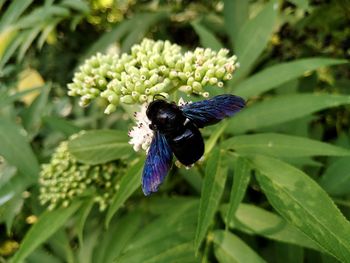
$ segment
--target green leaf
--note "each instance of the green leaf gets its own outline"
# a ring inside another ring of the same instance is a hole
[[[65,0],[61,1],[60,5],[68,8],[73,9],[81,13],[85,14],[89,14],[90,10],[88,3],[84,1],[80,0]]]
[[[19,99],[33,92],[36,92],[41,90],[42,88],[42,86],[38,87],[32,88],[26,90],[17,92],[12,95],[8,95],[7,92],[1,94],[0,97],[0,107],[3,107],[9,104],[14,102]]]
[[[22,178],[32,182],[36,181],[40,168],[37,160],[26,138],[23,134],[26,132],[20,127],[8,120],[0,117],[0,155],[4,157],[9,163],[16,167],[21,174]]]
[[[21,44],[25,33],[21,32],[19,34],[17,30],[14,34],[13,39],[11,39],[11,42],[7,45],[5,49],[2,53],[0,51],[0,69],[2,70],[6,64],[10,59],[17,49]]]
[[[291,0],[289,1],[293,3],[300,8],[304,9],[308,9],[309,7],[309,5],[308,0]]]
[[[250,155],[261,154],[279,157],[289,157],[287,158],[310,156],[343,156],[350,155],[350,150],[326,143],[302,137],[281,134],[273,133],[266,133],[264,134],[242,135],[233,137],[227,140],[222,143],[223,148],[233,150],[237,152],[241,155]]]
[[[3,220],[6,226],[6,233],[9,237],[10,236],[12,231],[12,227],[15,217],[19,215],[23,206],[24,201],[22,196],[18,196],[13,198],[0,207],[0,218],[2,222]]]
[[[37,248],[32,254],[27,257],[25,262],[28,263],[35,263],[39,262],[52,263],[62,263],[62,260],[61,260],[53,255],[48,253],[48,251],[44,249],[40,248]]]
[[[43,116],[45,107],[46,107],[48,100],[48,98],[51,87],[47,85],[45,85],[40,91],[40,95],[36,98],[25,112],[23,115],[23,123],[24,127],[31,136],[32,138],[36,135],[40,128],[42,116]]]
[[[330,165],[326,170],[321,178],[319,182],[322,187],[331,195],[344,195],[350,193],[350,157],[345,157],[337,160]]]
[[[202,189],[203,179],[200,173],[196,167],[195,167],[191,169],[183,169],[180,171],[179,172],[183,178],[183,179],[187,181],[188,184],[192,186],[192,187],[196,192],[196,193],[200,194]]]
[[[0,0],[0,10],[1,10],[4,4],[7,0]]]
[[[87,51],[82,57],[80,60],[82,62],[86,59],[98,52],[104,52],[110,45],[114,43],[118,43],[129,31],[131,31],[134,25],[134,17],[138,17],[136,13],[135,16],[128,20],[124,20],[121,22],[115,25],[110,31],[106,32],[99,38],[95,41],[92,44]]]
[[[160,243],[154,244],[149,245],[144,247],[140,251],[130,252],[125,254],[113,262],[126,263],[137,263],[141,262],[146,263],[171,262],[175,262],[172,260],[176,259],[176,262],[199,262],[199,260],[195,258],[193,246],[193,242],[189,241],[185,242],[181,242],[181,240],[177,240],[173,235],[169,235],[164,240],[160,240]]]
[[[19,174],[15,174],[17,175],[12,176],[9,180],[4,183],[1,184],[0,189],[0,206],[4,204],[20,193],[22,192],[29,186],[35,182],[34,177],[33,179],[24,177]]]
[[[76,262],[92,263],[95,263],[93,262],[93,258],[94,248],[98,246],[99,246],[102,236],[102,228],[97,226],[96,227],[90,228],[89,231],[88,235],[84,238],[84,242],[79,248],[79,249],[76,254],[77,254],[77,258]],[[75,262],[71,262],[74,263],[76,263]]]
[[[125,262],[129,263],[148,262],[170,262],[161,260],[167,258],[176,253],[179,253],[179,257],[175,258],[180,262],[196,262],[193,246],[193,240],[196,221],[198,214],[198,203],[196,199],[192,202],[184,203],[174,207],[171,211],[164,213],[159,217],[144,225],[144,226],[128,243],[128,245],[123,252],[120,257],[115,259],[115,262]],[[143,218],[148,219],[144,214]],[[188,246],[183,244],[188,243]]]
[[[287,221],[295,226],[318,244],[321,248],[341,261],[346,262],[350,259],[350,224],[340,212],[333,202],[321,187],[304,173],[296,168],[276,159],[260,156],[251,159],[253,164],[259,172],[257,178],[259,183],[271,204]]]
[[[83,233],[85,224],[89,214],[94,205],[94,201],[93,197],[90,197],[82,203],[81,207],[78,212],[77,227],[77,233],[79,241],[79,243],[82,247],[83,241]]]
[[[144,163],[144,158],[141,159],[131,164],[130,167],[120,181],[119,189],[115,195],[114,195],[106,215],[105,225],[108,226],[113,216],[118,210],[133,193],[140,187],[141,179],[141,175]]]
[[[146,247],[155,245],[154,252],[158,253],[162,249],[157,248],[157,244],[163,242],[176,243],[180,242],[193,241],[198,213],[198,202],[196,200],[187,204],[174,206],[174,210],[167,213],[162,213],[161,216],[144,225],[142,229],[130,242],[124,251],[131,255],[139,250],[141,252],[138,256],[142,256],[142,250]]]
[[[126,157],[131,154],[131,148],[128,142],[129,139],[125,131],[109,130],[96,130],[94,131],[88,131],[84,133],[69,141],[68,146],[69,151],[78,161],[92,165],[104,163],[121,158]]]
[[[240,64],[240,68],[236,72],[233,79],[236,80],[241,78],[247,75],[252,68],[254,64],[258,58],[265,48],[269,40],[274,29],[277,17],[278,9],[278,5],[276,0],[272,0],[264,7],[262,11],[253,18],[247,21],[241,28],[238,34],[237,38],[235,51],[238,58]]]
[[[278,87],[283,84],[294,79],[302,76],[307,72],[315,70],[322,67],[327,67],[327,66],[343,64],[348,62],[347,60],[324,58],[304,58],[306,59],[301,59],[290,62],[281,63],[267,68],[261,71],[241,82],[234,89],[234,94],[247,98],[260,95],[262,93]]]
[[[322,251],[322,249],[302,232],[282,218],[276,214],[253,205],[241,203],[238,208],[234,217],[229,218],[230,220],[230,228],[236,229],[250,235],[259,235],[269,239],[277,241]],[[229,204],[221,205],[221,214],[227,224],[228,221],[226,216],[229,208]]]
[[[46,21],[53,18],[59,18],[63,19],[69,17],[70,15],[70,11],[66,8],[56,5],[51,5],[47,6],[42,6],[35,9],[30,13],[27,15],[20,18],[16,23],[16,28],[23,29],[27,29],[42,28],[43,24],[43,21]]]
[[[206,167],[205,176],[203,183],[199,209],[198,225],[197,225],[195,241],[195,248],[198,250],[205,236],[217,210],[224,189],[227,173],[227,168],[221,165],[221,156],[219,148],[215,148],[212,153],[209,157]]]
[[[198,20],[191,23],[191,24],[193,28],[199,37],[200,39],[201,46],[205,47],[206,48],[210,48],[217,51],[224,47],[222,45],[220,42],[215,36],[215,35],[202,25],[201,25],[199,21]]]
[[[229,232],[218,230],[213,233],[214,251],[216,257],[220,263],[230,263],[234,262],[241,263],[247,263],[245,262],[253,263],[260,262],[258,263],[267,262],[259,256],[256,252],[240,239],[235,235]]]
[[[277,243],[272,244],[272,251],[270,250],[273,254],[272,257],[278,259],[280,258],[283,259],[283,263],[304,263],[306,260],[306,256],[308,252],[309,251],[305,251],[302,247],[298,246],[281,243]],[[320,255],[324,255],[326,254],[318,253],[309,253],[311,254],[319,256]],[[322,259],[321,261],[322,263],[326,263],[327,262]],[[310,260],[312,263],[312,259],[308,258],[307,260]]]
[[[100,243],[95,249],[94,255],[93,262],[97,262],[110,263],[114,262],[114,259],[119,257],[124,249],[129,243],[131,238],[136,234],[139,229],[142,219],[142,215],[137,211],[135,212],[130,212],[121,218],[117,219],[115,224],[111,225],[102,236]]]
[[[69,121],[60,117],[54,116],[46,116],[43,118],[43,122],[52,128],[53,130],[58,131],[63,133],[64,135],[69,136],[73,134],[78,133],[81,129]]]
[[[45,245],[50,248],[53,254],[60,256],[64,258],[64,262],[70,263],[74,263],[74,255],[73,248],[70,243],[70,237],[68,232],[63,228],[61,228],[53,234],[48,240]],[[34,254],[37,249],[36,249],[30,256]]]
[[[37,46],[39,50],[42,48],[45,42],[48,38],[50,34],[56,27],[58,23],[62,21],[62,19],[60,16],[59,18],[55,18],[51,19],[48,21],[46,23],[43,27],[42,31],[39,38],[37,42]]]
[[[139,43],[144,36],[148,33],[151,27],[155,24],[168,17],[168,13],[161,11],[157,11],[159,12],[151,13],[141,13],[136,16],[134,16],[133,25],[122,43],[121,48],[121,52],[127,52],[130,50],[131,46],[135,44],[135,43]]]
[[[40,27],[42,26],[36,26],[31,29],[27,30],[28,31],[23,32],[24,36],[24,38],[21,44],[17,55],[17,59],[20,61],[23,59],[25,54],[35,39],[39,34],[42,28]]]
[[[195,259],[194,253],[193,242],[189,241],[191,242],[186,242],[178,244],[176,244],[159,253],[159,254],[147,259],[148,260],[142,261],[145,262],[150,263],[167,262],[171,262],[175,259],[175,257],[178,262],[199,262],[199,259]]]
[[[143,203],[140,209],[144,209],[147,213],[150,213],[156,215],[168,214],[175,210],[173,209],[179,207],[180,211],[181,209],[182,211],[183,207],[187,208],[189,203],[191,206],[195,206],[197,207],[193,208],[198,210],[199,204],[199,198],[192,197],[188,196],[182,196],[178,195],[170,196],[163,196],[155,195],[150,199],[146,199],[144,205]]]
[[[72,203],[69,207],[65,208],[60,208],[53,211],[47,211],[42,214],[39,219],[30,229],[25,236],[21,244],[19,249],[14,256],[11,261],[12,263],[21,262],[29,255],[38,247],[42,244],[52,235],[60,228],[64,225],[69,218],[75,213],[79,207],[81,203]]]
[[[10,5],[6,11],[3,15],[0,21],[0,31],[1,33],[4,29],[4,28],[17,21],[18,19],[27,8],[33,1],[34,0],[14,0]]]
[[[322,94],[298,94],[292,95],[285,96],[278,96],[250,106],[243,110],[228,121],[229,123],[227,131],[231,133],[240,134],[250,130],[254,130],[265,127],[278,124],[299,118],[329,107],[337,107],[337,106],[350,104],[350,96]]]
[[[239,31],[243,26],[248,19],[249,13],[249,1],[243,0],[234,0],[236,1],[228,0],[224,0],[224,10],[223,8],[225,27],[226,31],[230,38],[232,44],[235,46],[237,41]]]
[[[211,136],[206,140],[205,145],[205,151],[204,156],[206,156],[210,153],[217,143],[217,142],[220,137],[224,132],[228,124],[226,120],[224,120],[224,121],[222,124],[217,126],[211,134]]]
[[[229,208],[228,209],[226,219],[227,225],[231,224],[230,223],[230,220],[233,219],[237,209],[239,205],[242,201],[243,199],[249,183],[251,175],[251,169],[249,164],[247,160],[241,157],[238,157],[236,161],[234,163],[234,175],[231,193],[230,196]]]

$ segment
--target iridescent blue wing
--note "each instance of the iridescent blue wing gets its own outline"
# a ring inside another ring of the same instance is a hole
[[[183,114],[194,123],[197,127],[202,128],[202,127],[214,124],[218,122],[226,117],[230,117],[239,111],[245,106],[245,102],[243,98],[229,94],[222,94],[224,95],[219,95],[207,100],[204,100],[184,105],[182,108]]]
[[[142,175],[142,187],[143,191],[146,196],[152,193],[157,191],[160,184],[162,183],[170,168],[172,163],[172,152],[164,136],[159,133],[160,132],[155,132],[148,153],[145,163]]]

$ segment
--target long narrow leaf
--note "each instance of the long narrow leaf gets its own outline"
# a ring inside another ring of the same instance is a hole
[[[135,20],[131,31],[126,35],[126,37],[122,43],[121,50],[123,52],[128,52],[132,45],[139,42],[147,33],[152,26],[157,23],[166,18],[167,18],[168,14],[165,12],[158,12],[154,13],[149,13],[139,14],[138,16],[134,16]]]
[[[296,60],[291,62],[287,62],[275,65],[265,69],[243,81],[238,84],[234,89],[234,93],[240,96],[247,98],[260,95],[262,93],[277,87],[284,83],[294,79],[300,77],[305,73],[314,70],[318,68],[347,63],[349,62],[347,60],[324,58],[306,58],[304,59]]]
[[[235,51],[239,62],[241,66],[237,71],[234,77],[234,81],[247,75],[258,58],[265,48],[274,29],[278,11],[278,4],[276,0],[271,0],[258,15],[252,19],[247,21],[242,27],[239,32],[237,38]]]
[[[139,188],[140,188],[142,167],[144,163],[144,159],[142,158],[136,163],[130,166],[129,170],[126,173],[122,178],[120,182],[119,192],[118,190],[116,194],[115,194],[107,212],[105,224],[108,226],[113,216],[117,211],[132,194]]]
[[[218,230],[213,233],[214,249],[215,254],[217,258],[220,263],[233,263],[231,262],[243,263],[247,262],[252,263],[262,263],[267,261],[262,258],[251,248],[240,239],[232,233],[223,231],[222,230]]]
[[[243,26],[248,19],[249,11],[249,1],[243,0],[234,0],[236,1],[229,0],[225,0],[224,3],[224,11],[223,9],[224,15],[225,29],[230,38],[231,42],[234,46],[234,50],[235,49],[235,45],[237,41],[239,31]]]
[[[321,187],[300,170],[276,159],[261,156],[257,156],[251,160],[258,172],[257,179],[267,197],[272,205],[287,221],[295,226],[318,244],[323,249],[331,255],[343,262],[348,262],[350,257],[350,224],[340,212],[331,199]]]
[[[248,107],[229,120],[229,124],[227,130],[228,132],[238,134],[251,130],[255,130],[261,128],[282,123],[302,117],[318,111],[327,108],[350,104],[350,96],[322,94],[294,94],[296,95],[279,96],[256,104]]]
[[[123,131],[109,130],[98,130],[94,131],[89,131],[81,135],[74,139],[69,141],[68,148],[69,146],[69,152],[79,161],[84,163],[93,164],[97,164],[104,163],[120,158],[128,156],[130,153],[130,146],[128,143],[128,138],[127,133]]]
[[[64,225],[70,216],[72,216],[79,207],[81,203],[75,203],[67,208],[62,208],[52,211],[47,211],[42,214],[39,219],[32,227],[28,232],[23,240],[19,249],[13,257],[11,262],[14,263],[21,262],[38,247],[43,243],[61,227]]]
[[[215,36],[215,35],[197,21],[191,23],[192,27],[193,27],[200,39],[200,42],[202,46],[206,48],[210,48],[217,51],[224,47],[222,45],[220,42]]]
[[[8,9],[7,9],[5,13],[2,17],[0,21],[0,32],[2,32],[6,26],[8,26],[12,23],[16,21],[33,1],[34,0],[14,0],[10,5]]]
[[[17,125],[6,119],[0,117],[0,155],[4,157],[8,162],[16,167],[23,177],[30,179],[31,181],[35,181],[38,175],[39,169],[39,165],[37,160],[26,138],[23,134],[25,133],[23,129]]]
[[[77,233],[80,245],[84,244],[83,243],[83,233],[85,224],[89,214],[94,205],[94,201],[93,197],[90,197],[82,203],[81,207],[78,211],[77,228]]]
[[[135,212],[130,212],[126,215],[118,219],[115,224],[111,225],[102,236],[102,240],[101,240],[99,245],[96,247],[94,255],[94,262],[113,263],[115,259],[119,257],[124,249],[129,243],[131,238],[136,234],[140,226],[142,219],[142,215],[137,211]]]
[[[242,157],[238,157],[236,161],[234,163],[234,175],[231,193],[230,196],[229,208],[228,209],[226,218],[227,225],[231,224],[230,223],[230,220],[233,219],[237,209],[239,205],[242,201],[250,180],[251,170],[251,169],[247,160]]]
[[[221,165],[221,156],[219,148],[215,148],[212,153],[208,160],[206,168],[201,197],[199,211],[198,224],[196,232],[195,242],[195,246],[197,250],[198,250],[207,232],[217,210],[224,189],[226,178],[227,173],[227,169]]]
[[[350,193],[350,157],[344,157],[336,161],[329,166],[328,166],[319,183],[329,194],[334,195],[344,195]]]
[[[115,262],[125,262],[129,263],[148,262],[168,262],[170,261],[165,259],[179,252],[179,257],[173,258],[180,262],[197,262],[193,246],[194,231],[198,214],[198,204],[197,199],[186,203],[173,206],[173,210],[165,212],[159,217],[144,225],[144,227],[128,242],[127,246],[119,258],[115,258]],[[147,219],[145,214],[143,218]]]
[[[39,130],[41,124],[41,120],[44,114],[44,110],[47,104],[50,91],[51,87],[48,85],[44,85],[39,96],[35,98],[35,99],[23,115],[23,123],[24,127],[31,137],[34,137]]]
[[[345,156],[350,155],[350,150],[322,142],[302,137],[281,134],[273,133],[263,133],[259,134],[235,136],[227,140],[222,143],[224,149],[230,149],[236,151],[241,155],[247,155],[264,154],[279,157],[286,157],[290,158],[294,157],[317,156]]]
[[[257,206],[250,204],[241,203],[236,212],[234,217],[226,219],[226,216],[229,208],[229,204],[222,205],[221,212],[222,217],[225,221],[225,223],[230,222],[229,227],[233,229],[241,231],[250,235],[257,235],[268,239],[312,249],[323,252],[323,250],[314,241],[309,238],[302,232],[275,213],[263,209]]]

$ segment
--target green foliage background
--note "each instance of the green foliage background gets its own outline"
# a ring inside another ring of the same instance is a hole
[[[62,1],[0,0],[0,262],[163,262],[350,262],[350,172],[349,103],[350,10],[350,0],[269,0],[182,1],[82,0]],[[84,109],[78,106],[78,101],[67,96],[67,85],[80,64],[95,53],[115,49],[125,52],[145,37],[172,41],[189,51],[200,45],[217,50],[224,46],[239,57],[240,66],[223,90],[208,87],[211,94],[232,93],[248,99],[247,107],[233,118],[202,130],[206,143],[205,162],[188,170],[174,166],[158,193],[145,198],[139,184],[145,154],[133,152],[125,135],[133,124],[132,108],[121,108],[109,116],[103,113],[103,102],[99,101]],[[70,152],[79,162],[96,165],[120,159],[125,163],[117,192],[110,197],[107,209],[101,213],[94,203],[94,192],[77,199],[68,206],[50,210],[39,204],[39,172],[43,163],[48,163],[56,147],[70,135],[86,129],[86,134],[71,142]],[[29,84],[23,85],[23,74],[29,72]]]

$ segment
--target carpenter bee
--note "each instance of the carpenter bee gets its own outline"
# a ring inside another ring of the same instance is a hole
[[[151,123],[148,127],[153,130],[154,134],[147,156],[142,175],[142,188],[145,196],[157,191],[159,186],[163,181],[171,166],[173,154],[175,155],[179,162],[186,166],[192,165],[202,157],[204,152],[204,142],[199,129],[200,128],[217,123],[226,117],[230,117],[242,109],[245,105],[245,101],[240,97],[229,94],[223,94],[209,99],[179,106],[174,103],[169,103],[162,99],[157,99],[150,103],[147,109],[146,114]]]

